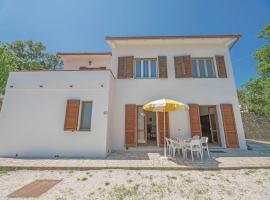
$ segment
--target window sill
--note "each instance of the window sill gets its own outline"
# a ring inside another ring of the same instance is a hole
[[[133,78],[135,79],[139,79],[137,80],[144,79],[148,79],[146,80],[151,79],[160,79],[155,77],[156,78],[146,78],[142,77],[144,78]]]
[[[78,129],[80,130],[76,130],[79,132],[91,132],[91,129]]]
[[[218,79],[220,77],[192,77],[190,78],[199,79]]]

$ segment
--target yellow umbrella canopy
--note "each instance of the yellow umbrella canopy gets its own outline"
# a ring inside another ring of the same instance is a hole
[[[165,129],[166,131],[165,118],[165,114],[166,112],[170,112],[178,110],[187,110],[188,108],[188,106],[187,105],[177,101],[169,99],[159,99],[161,100],[156,100],[148,103],[143,106],[143,109],[147,111],[156,112],[164,112],[164,131]],[[165,157],[163,158],[167,158],[166,155],[166,148],[165,135],[165,130],[164,132],[164,153]]]
[[[158,100],[152,101],[144,105],[143,108],[144,110],[154,112],[170,112],[178,110],[187,110],[188,108],[189,107],[185,104],[174,100],[168,99],[162,99]]]

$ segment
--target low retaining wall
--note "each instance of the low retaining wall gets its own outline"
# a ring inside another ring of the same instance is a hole
[[[241,112],[244,129],[246,138],[249,139],[259,140],[264,141],[270,141],[270,121],[269,119],[256,116],[254,113],[248,112]]]

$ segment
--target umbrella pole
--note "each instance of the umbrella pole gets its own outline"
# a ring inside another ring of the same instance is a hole
[[[166,131],[165,133],[166,129],[165,131],[166,125],[165,121],[166,123],[165,118],[165,109],[163,113],[164,113],[164,128],[163,126],[164,130],[164,153],[165,159],[167,157],[166,152],[166,146],[167,144],[165,139],[166,135]]]

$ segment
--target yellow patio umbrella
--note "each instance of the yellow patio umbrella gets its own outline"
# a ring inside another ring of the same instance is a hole
[[[164,154],[166,159],[166,143],[165,138],[166,134],[165,132],[166,128],[165,117],[165,113],[168,112],[172,112],[178,110],[188,110],[188,106],[185,104],[174,100],[168,99],[162,99],[158,100],[152,101],[144,105],[143,108],[144,110],[154,112],[163,112],[164,114]]]

